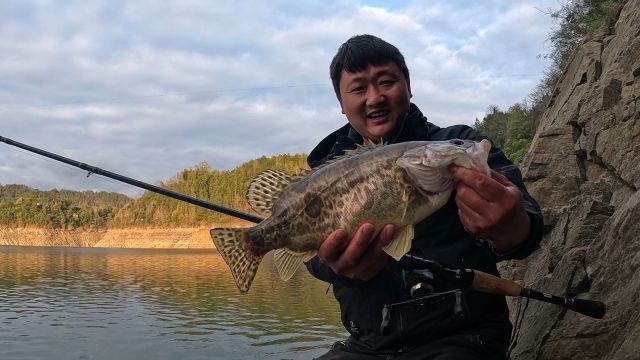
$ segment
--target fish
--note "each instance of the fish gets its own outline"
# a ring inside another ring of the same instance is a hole
[[[332,231],[341,228],[352,236],[360,225],[366,222],[374,224],[376,236],[386,224],[395,224],[396,230],[394,238],[383,250],[397,261],[410,250],[414,233],[414,225],[441,208],[451,196],[455,183],[448,166],[454,164],[490,174],[487,161],[492,142],[486,139],[479,141],[454,139],[446,141],[414,141],[387,145],[368,142],[312,170],[295,175],[273,170],[262,171],[251,181],[246,194],[247,201],[255,212],[266,218],[254,227],[244,228],[217,228],[209,230],[213,243],[227,264],[240,293],[248,292],[262,258],[270,251],[274,251],[274,263],[281,278],[285,281],[291,278],[297,269],[316,255],[319,247]]]

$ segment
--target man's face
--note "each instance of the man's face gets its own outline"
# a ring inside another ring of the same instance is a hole
[[[409,109],[411,92],[403,73],[394,62],[392,61],[379,66],[371,65],[365,70],[353,74],[342,70],[340,81],[340,92],[342,112],[347,118],[352,127],[362,136],[375,142],[379,141],[392,133],[398,123],[402,121]]]

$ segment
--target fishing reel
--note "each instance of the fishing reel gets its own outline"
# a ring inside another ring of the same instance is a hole
[[[444,291],[445,287],[444,281],[438,277],[430,270],[425,268],[426,269],[402,269],[402,284],[404,291],[408,296],[410,298],[415,299],[435,294],[435,293]]]
[[[421,263],[401,261],[401,278],[403,291],[406,300],[395,303],[385,305],[382,311],[381,332],[386,335],[409,329],[422,323],[445,324],[455,319],[463,318],[467,313],[467,306],[464,295],[463,290],[450,281],[449,276],[437,267],[437,263],[433,266],[425,266]]]

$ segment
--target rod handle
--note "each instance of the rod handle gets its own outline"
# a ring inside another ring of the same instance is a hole
[[[477,270],[473,270],[474,275],[473,280],[470,286],[472,289],[491,294],[510,296],[520,296],[522,292],[522,288],[520,285],[513,281],[505,279]]]
[[[579,299],[567,298],[565,300],[565,304],[568,309],[593,318],[601,319],[605,316],[606,312],[606,305],[602,302],[593,300]]]

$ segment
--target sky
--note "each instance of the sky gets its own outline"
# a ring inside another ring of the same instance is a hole
[[[476,118],[482,118],[490,104],[504,109],[527,98],[540,79],[549,62],[542,55],[549,52],[548,36],[553,24],[546,10],[559,8],[560,0],[505,1],[501,0],[470,1],[454,0],[411,1],[392,0],[252,1],[216,1],[194,0],[166,1],[92,1],[0,0],[0,136],[8,138],[149,183],[169,180],[182,170],[206,161],[210,167],[228,171],[250,159],[284,153],[307,153],[326,135],[346,123],[328,76],[329,64],[338,47],[352,35],[371,33],[397,46],[404,55],[410,72],[413,101],[435,125],[473,124]],[[136,197],[141,190],[97,175],[87,177],[85,172],[0,143],[0,184],[23,184],[43,190],[58,189],[117,191]]]

